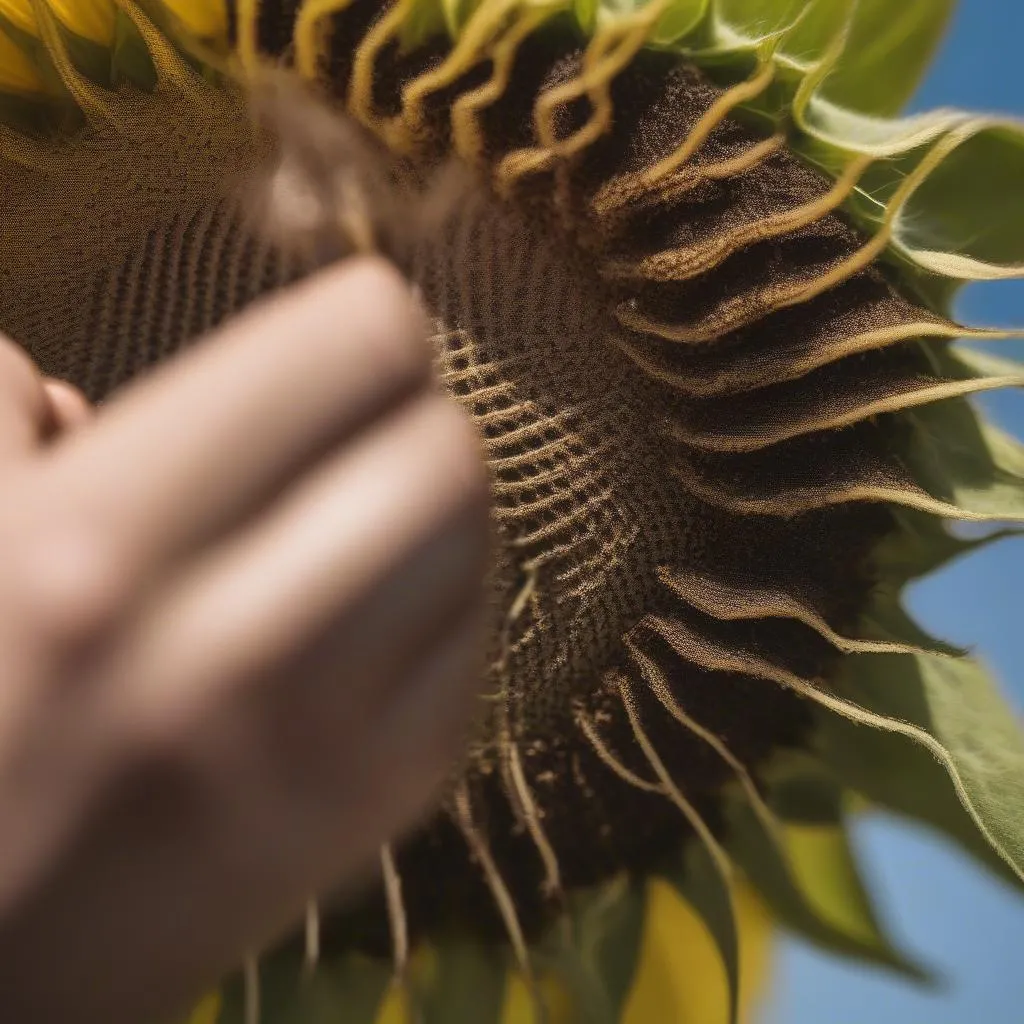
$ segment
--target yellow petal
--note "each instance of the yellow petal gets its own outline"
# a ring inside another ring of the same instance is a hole
[[[32,9],[31,0],[0,0],[0,18],[4,18],[16,28],[38,37],[38,29],[35,16]]]
[[[180,23],[185,30],[200,39],[219,42],[226,42],[228,37],[228,15],[225,0],[163,0],[163,5]],[[77,0],[66,0],[73,3]]]
[[[46,88],[28,56],[0,29],[0,91],[30,95],[46,93]]]
[[[728,991],[725,970],[713,939],[704,922],[670,884],[655,879],[648,884],[648,915],[636,978],[625,1009],[623,1024],[726,1024],[728,1017]],[[740,942],[740,1020],[750,1021],[755,998],[761,994],[769,973],[772,923],[766,908],[746,885],[739,884],[736,891],[736,905]],[[519,975],[511,976],[501,1024],[536,1024],[529,993]],[[545,978],[542,991],[548,1013],[548,1024],[568,1024],[574,1019],[568,997]],[[387,1024],[408,1024],[397,1020]]]
[[[116,10],[112,0],[48,0],[49,5],[63,25],[76,35],[106,47],[112,45],[114,40]]]
[[[624,1024],[726,1024],[728,1017],[728,991],[725,970],[711,934],[702,920],[672,886],[660,880],[652,880],[648,885],[648,915],[637,974],[624,1016]],[[735,894],[740,943],[740,1020],[748,1020],[754,998],[762,987],[769,970],[771,922],[767,911],[751,890],[740,884]]]
[[[378,1010],[375,1024],[408,1024],[413,1018],[411,1013],[408,999],[404,990],[399,985],[392,985],[388,990],[383,1001]]]
[[[104,46],[111,46],[114,40],[116,11],[112,0],[48,0],[49,7],[56,15],[60,22],[72,32],[81,37]],[[31,0],[0,0],[0,17],[6,18],[12,25],[34,36],[39,35],[36,17],[33,11]]]

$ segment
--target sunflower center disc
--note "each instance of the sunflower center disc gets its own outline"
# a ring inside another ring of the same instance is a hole
[[[691,165],[647,190],[646,170],[677,150],[723,93],[693,69],[661,54],[638,57],[614,82],[615,118],[597,144],[573,165],[539,174],[520,191],[478,186],[511,153],[532,153],[535,98],[579,75],[579,41],[556,38],[521,48],[504,96],[479,115],[480,174],[436,233],[417,242],[407,267],[432,318],[439,376],[476,423],[490,466],[497,545],[492,581],[495,615],[488,653],[491,691],[468,763],[442,813],[395,854],[412,938],[447,922],[504,933],[494,896],[499,875],[528,934],[541,928],[558,894],[675,857],[692,827],[678,805],[682,797],[713,831],[722,831],[722,786],[737,776],[709,735],[753,774],[772,751],[801,741],[808,720],[802,702],[771,675],[774,664],[814,681],[827,678],[837,651],[814,630],[771,609],[775,590],[796,592],[840,630],[855,622],[869,587],[864,555],[889,526],[886,515],[863,505],[835,505],[828,488],[847,463],[889,439],[871,423],[842,432],[819,429],[854,385],[888,386],[886,356],[842,360],[847,338],[918,316],[875,271],[857,265],[820,295],[812,290],[859,252],[864,241],[822,202],[831,186],[759,133],[724,117]],[[34,256],[0,283],[7,330],[28,346],[47,372],[73,379],[97,399],[258,297],[302,275],[309,267],[245,229],[232,204],[239,182],[264,169],[241,96],[208,90],[203,104],[159,96],[133,98],[118,132],[86,135],[59,152],[51,180],[26,169],[9,174],[12,205],[25,215],[6,226],[8,247]],[[378,116],[393,118],[401,87],[437,57],[404,58],[398,51],[380,58]],[[430,167],[452,156],[445,124],[460,90],[480,85],[480,75],[435,98],[424,112]],[[325,936],[388,950],[387,918],[376,896],[364,921],[343,918]],[[571,105],[556,120],[556,138],[570,138],[594,111],[584,103]],[[750,616],[716,615],[709,587],[749,599]],[[778,490],[810,501],[793,511],[772,496]]]
[[[502,611],[493,631],[490,652],[494,687],[507,693],[526,727],[546,732],[565,728],[573,697],[585,698],[619,646],[622,637],[650,604],[658,565],[679,558],[692,528],[686,507],[659,454],[663,446],[664,396],[610,343],[611,327],[599,281],[576,253],[538,235],[514,210],[479,202],[473,216],[461,217],[441,245],[426,247],[417,274],[427,306],[437,317],[435,330],[442,381],[475,420],[491,469],[499,549],[495,585]]]

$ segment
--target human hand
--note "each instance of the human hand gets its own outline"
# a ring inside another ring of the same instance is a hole
[[[0,705],[0,1006],[4,1020],[136,1022],[166,1012],[295,922],[306,900],[365,869],[380,845],[421,817],[450,771],[474,708],[480,672],[483,577],[487,549],[486,480],[470,426],[431,385],[424,329],[397,274],[377,260],[342,264],[251,310],[179,360],[127,390],[88,422],[84,402],[59,384],[42,382],[8,342],[0,350]]]

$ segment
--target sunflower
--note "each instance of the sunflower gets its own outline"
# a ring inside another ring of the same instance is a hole
[[[491,690],[475,740],[436,817],[405,842],[381,851],[381,883],[356,906],[320,899],[293,941],[250,962],[196,1010],[193,1021],[576,1021],[586,1024],[738,1021],[763,970],[769,918],[834,951],[922,980],[926,975],[884,936],[846,836],[858,807],[877,805],[934,826],[1006,879],[1024,880],[1024,742],[1016,719],[980,664],[917,627],[900,603],[906,585],[1013,528],[961,531],[949,524],[1024,521],[1024,447],[977,416],[967,396],[1024,382],[1020,366],[965,343],[1008,335],[953,322],[948,309],[962,283],[1024,274],[1024,130],[1012,123],[952,111],[894,120],[927,63],[952,4],[937,0],[450,0],[0,0],[0,328],[25,345],[47,373],[74,380],[96,400],[248,303],[354,248],[382,249],[409,275],[431,317],[439,377],[474,419],[489,461],[498,547],[492,574]]]

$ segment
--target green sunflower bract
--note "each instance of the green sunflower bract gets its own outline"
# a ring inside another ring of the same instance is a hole
[[[981,665],[917,627],[900,603],[905,586],[1024,522],[1024,446],[977,417],[970,395],[1024,383],[1024,368],[963,344],[1011,334],[953,323],[949,306],[962,283],[1024,275],[1024,126],[949,110],[897,120],[943,32],[952,0],[302,0],[0,0],[0,327],[25,345],[48,372],[71,377],[97,398],[265,293],[315,268],[310,252],[256,223],[240,201],[276,173],[305,174],[303,152],[353,177],[367,223],[353,226],[322,192],[322,227],[339,247],[372,238],[417,284],[433,323],[439,377],[477,423],[492,475],[497,536],[490,680],[498,693],[435,821],[381,858],[383,885],[358,906],[310,905],[304,936],[250,963],[196,1011],[194,1020],[504,1022],[737,1021],[749,1003],[751,887],[779,921],[824,947],[923,980],[928,976],[885,936],[846,837],[852,795],[931,825],[1009,881],[1024,882],[1024,742],[1019,721]],[[392,198],[417,210],[440,167],[464,171],[429,233],[414,236],[385,211]],[[309,91],[291,94],[299,127],[249,117],[281,70]],[[381,173],[349,167],[340,122],[362,126]],[[685,973],[710,938],[726,990],[702,1002],[706,980]],[[964,539],[949,520],[994,524],[990,534]],[[686,951],[652,966],[685,933]]]

